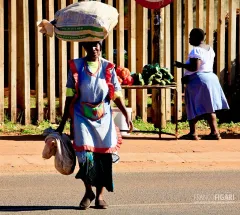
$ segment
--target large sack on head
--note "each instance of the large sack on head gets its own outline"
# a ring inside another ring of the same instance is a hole
[[[42,29],[39,31],[52,37],[53,33],[53,25],[56,37],[62,40],[69,41],[85,42],[98,41],[105,39],[108,35],[111,30],[115,27],[118,21],[118,13],[116,9],[110,5],[95,1],[83,1],[69,5],[69,6],[56,12],[55,18],[51,23],[44,19],[39,25]]]

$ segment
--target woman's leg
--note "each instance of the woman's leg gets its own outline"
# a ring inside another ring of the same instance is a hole
[[[219,134],[217,126],[217,118],[215,113],[209,113],[211,114],[206,114],[206,120],[207,120],[211,130],[211,134]]]
[[[198,122],[199,118],[197,117],[193,119],[188,121],[189,122],[190,132],[188,134],[184,135],[181,137],[180,138],[180,139],[195,140],[199,140],[199,138],[197,134],[196,133],[196,123]]]
[[[103,200],[104,187],[96,187],[96,199],[99,200]]]
[[[85,195],[92,194],[93,193],[92,188],[93,187],[89,184],[85,182],[84,181],[85,189]]]
[[[92,190],[92,186],[89,184],[85,182],[84,181],[85,189],[85,194],[83,198],[80,203],[80,208],[84,210],[85,210],[90,207],[91,202],[95,199],[95,195],[93,191]]]
[[[196,124],[198,121],[198,120],[196,117],[195,119],[189,120],[190,134],[196,135]]]
[[[96,188],[96,199],[95,204],[96,208],[102,209],[106,209],[108,208],[108,204],[104,201],[103,196],[104,188],[103,186],[99,186],[97,187]]]
[[[207,135],[201,139],[212,140],[220,140],[221,138],[221,137],[218,130],[217,125],[217,121],[216,114],[214,113],[209,113],[211,114],[206,114],[205,117],[206,121],[207,120],[211,130],[211,133],[208,135]]]

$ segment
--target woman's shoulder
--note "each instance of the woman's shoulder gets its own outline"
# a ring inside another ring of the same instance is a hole
[[[189,54],[189,57],[192,58],[196,57],[197,58],[201,58],[199,57],[204,56],[208,53],[213,53],[211,52],[215,53],[214,52],[213,48],[209,45],[204,45],[204,47],[196,46],[198,47],[193,47],[193,48]]]
[[[200,52],[198,53],[202,52],[203,48],[199,46],[195,46],[197,47],[192,47],[194,48],[190,51],[193,52]]]
[[[201,59],[201,56],[205,55],[204,54],[203,49],[199,47],[192,47],[194,48],[190,51],[189,56],[189,58],[196,58]]]
[[[113,63],[108,60],[104,58],[100,57],[100,61],[108,63]]]
[[[83,60],[85,59],[84,56],[83,58],[78,58],[69,60],[69,62],[74,62],[76,64],[80,64],[85,61]]]
[[[107,65],[105,66],[110,65],[112,65],[110,66],[115,67],[115,64],[106,59],[101,57],[100,59],[101,63]]]
[[[204,51],[212,51],[213,49],[210,45],[206,44],[201,45],[203,46],[199,46],[193,47],[192,51],[199,52],[200,53]]]

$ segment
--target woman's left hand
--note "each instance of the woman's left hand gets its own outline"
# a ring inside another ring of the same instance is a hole
[[[126,122],[128,126],[129,130],[129,134],[130,133],[133,131],[133,124],[129,116],[126,117]]]

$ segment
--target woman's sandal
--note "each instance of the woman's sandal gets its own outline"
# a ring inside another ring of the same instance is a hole
[[[189,133],[189,134],[184,135],[179,138],[179,139],[184,140],[197,140],[201,139],[197,136],[199,135]]]
[[[210,134],[203,137],[201,138],[204,140],[221,140],[221,137],[219,133],[215,134],[211,133]]]
[[[91,202],[95,199],[95,195],[93,192],[90,194],[85,194],[82,200],[81,201],[79,206],[81,210],[85,210],[89,208],[91,204]]]
[[[108,208],[108,204],[103,200],[95,200],[95,205],[96,209],[107,209]]]

